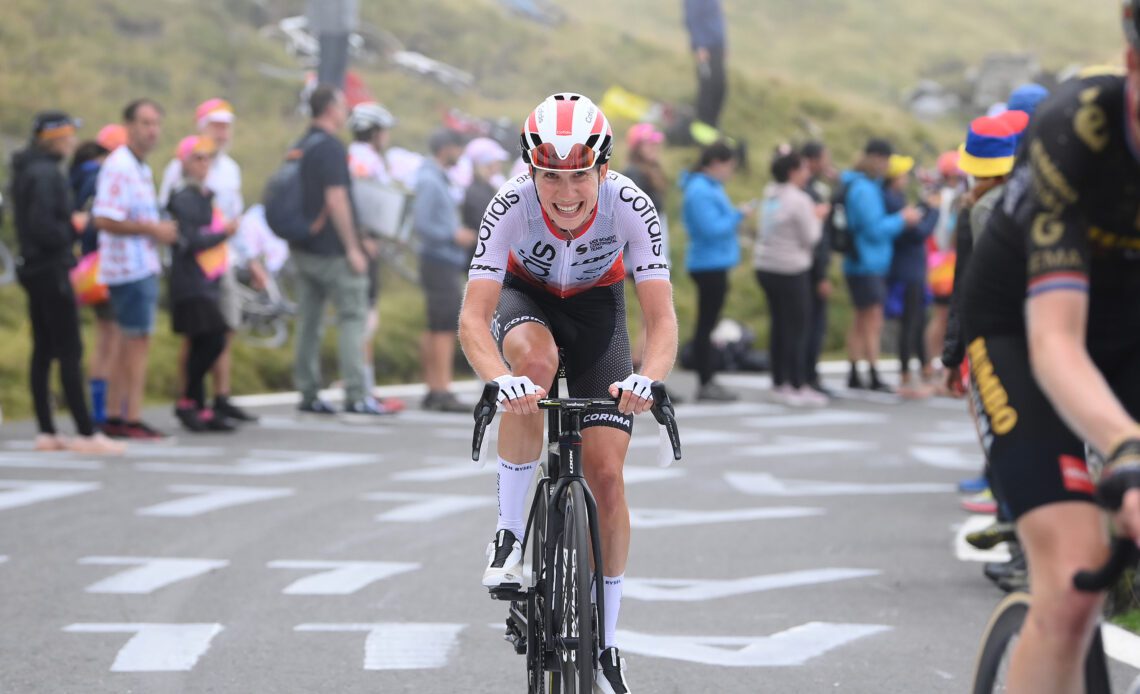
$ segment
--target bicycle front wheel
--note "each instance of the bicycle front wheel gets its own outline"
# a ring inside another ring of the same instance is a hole
[[[1007,691],[1007,682],[1012,654],[1029,609],[1030,597],[1028,593],[1016,592],[1006,597],[995,610],[985,631],[975,673],[973,694],[989,694]],[[1111,694],[1099,624],[1085,659],[1085,678],[1087,694]]]
[[[997,692],[1005,692],[1011,656],[1029,607],[1029,594],[1020,592],[1016,592],[1007,596],[994,611],[985,630],[975,672],[972,694],[989,694]]]
[[[544,637],[546,633],[544,618],[546,605],[550,594],[550,576],[545,564],[546,530],[548,503],[548,490],[545,469],[540,465],[536,491],[531,512],[533,518],[529,535],[525,538],[530,557],[531,584],[534,588],[529,594],[527,628],[527,650],[528,694],[544,694],[557,691],[553,673],[546,673],[546,654]]]
[[[555,653],[559,669],[563,694],[592,694],[593,689],[595,652],[596,648],[591,587],[593,573],[590,566],[590,542],[588,513],[583,488],[580,483],[570,483],[560,501],[563,515],[563,525],[555,548],[555,613],[554,617]]]

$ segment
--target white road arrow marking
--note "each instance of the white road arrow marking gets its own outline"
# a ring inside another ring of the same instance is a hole
[[[268,568],[320,571],[320,573],[297,580],[281,591],[290,595],[346,595],[354,593],[372,583],[403,573],[417,570],[422,566],[416,563],[349,561],[326,561],[278,560],[267,563]]]
[[[688,421],[695,418],[714,418],[723,419],[729,417],[770,414],[787,412],[787,409],[780,406],[770,404],[749,402],[739,402],[724,404],[707,404],[697,403],[677,405],[676,410],[678,418],[682,421]]]
[[[476,467],[471,463],[463,465],[452,465],[440,467],[428,467],[405,471],[393,474],[390,479],[400,481],[433,482],[441,482],[487,475],[496,475],[497,469],[495,465],[488,464],[481,467]]]
[[[625,577],[623,597],[647,601],[667,601],[688,602],[705,601],[751,593],[855,579],[878,575],[879,571],[858,569],[828,568],[758,576],[726,580],[678,579],[645,579]]]
[[[769,520],[799,518],[823,515],[825,511],[819,508],[799,507],[765,507],[703,511],[672,509],[630,509],[631,526],[637,528],[654,528],[673,527],[754,520]]]
[[[59,499],[93,491],[100,488],[101,484],[92,482],[51,481],[29,480],[0,480],[0,490],[5,489],[10,490],[0,492],[0,510],[6,510],[51,500]]]
[[[411,502],[375,516],[377,521],[414,523],[428,521],[434,521],[452,515],[476,509],[495,506],[497,502],[495,498],[489,496],[449,495],[397,492],[377,492],[364,495],[364,499],[371,501],[386,501]]]
[[[770,443],[733,449],[733,455],[755,457],[786,457],[792,455],[802,455],[832,453],[849,453],[876,450],[879,445],[875,442],[783,436],[778,436]]]
[[[1113,624],[1102,624],[1101,629],[1105,652],[1110,657],[1126,664],[1136,669],[1140,669],[1140,636]]]
[[[163,672],[190,671],[210,647],[212,639],[224,629],[223,625],[214,623],[162,624],[156,623],[77,623],[63,628],[66,633],[133,633],[134,635],[118,653],[110,669],[113,672]]]
[[[302,624],[294,628],[299,632],[364,632],[368,634],[365,644],[364,670],[395,670],[432,669],[444,667],[458,644],[458,634],[467,626],[460,624],[431,623],[344,623],[340,624]]]
[[[101,556],[90,556],[79,559],[79,563],[85,565],[122,566],[133,566],[137,567],[113,575],[87,587],[84,591],[91,593],[135,594],[148,594],[174,583],[196,577],[226,566],[230,563],[224,560],[206,559],[131,557]]]
[[[207,485],[171,485],[167,488],[174,493],[195,495],[190,497],[161,503],[156,505],[138,509],[136,515],[170,517],[191,517],[229,507],[292,496],[296,491],[288,488],[211,486]]]
[[[747,427],[765,429],[783,429],[797,427],[817,427],[847,425],[862,425],[881,424],[890,420],[886,414],[833,409],[805,413],[778,415],[745,419],[742,423]]]
[[[0,555],[0,563],[4,563],[8,561],[9,557],[6,555]]]
[[[647,482],[659,481],[679,478],[685,476],[686,472],[684,469],[641,466],[626,465],[623,472],[625,485],[629,485]]]
[[[1012,558],[1007,546],[1004,542],[990,550],[980,550],[969,544],[965,536],[988,527],[994,523],[994,516],[990,515],[975,514],[970,516],[959,526],[955,535],[954,544],[956,557],[961,561],[988,562],[1008,562]]]
[[[800,480],[781,480],[768,473],[726,473],[725,478],[728,483],[741,492],[761,496],[795,497],[818,496],[915,494],[922,493],[945,493],[954,491],[955,487],[951,484],[923,483],[898,483],[876,484]]]
[[[925,444],[935,445],[978,444],[978,439],[977,431],[973,426],[965,425],[958,421],[941,421],[938,426],[938,431],[916,433],[913,437],[915,441]]]
[[[981,470],[984,464],[984,460],[980,451],[965,453],[956,448],[950,447],[926,446],[912,446],[909,450],[912,457],[924,464],[940,468],[958,470],[967,470],[977,472]]]
[[[341,453],[329,453],[301,451],[254,450],[246,456],[239,459],[236,464],[178,463],[145,462],[136,464],[136,468],[143,471],[188,474],[230,475],[249,476],[270,476],[373,464],[381,462],[382,456],[371,454]]]
[[[618,636],[623,652],[723,667],[763,667],[798,666],[829,651],[861,638],[889,631],[890,626],[867,624],[840,624],[811,622],[768,636],[736,637],[701,636],[662,636],[619,630]]]

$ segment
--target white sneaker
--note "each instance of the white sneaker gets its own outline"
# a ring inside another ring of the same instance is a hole
[[[494,588],[514,584],[521,588],[523,584],[522,548],[521,544],[512,531],[504,529],[497,532],[494,540],[487,545],[486,553],[488,564],[482,579],[482,586],[489,588]]]
[[[829,404],[829,399],[822,394],[807,386],[802,386],[796,392],[800,401],[803,406],[816,408],[825,406]]]
[[[625,677],[625,673],[627,668],[625,659],[621,658],[616,647],[610,647],[601,652],[599,660],[601,666],[596,672],[594,687],[595,694],[630,694],[631,692]]]

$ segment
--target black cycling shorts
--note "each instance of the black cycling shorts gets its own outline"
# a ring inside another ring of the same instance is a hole
[[[541,324],[549,330],[562,353],[570,397],[609,397],[609,385],[622,381],[633,373],[631,351],[626,322],[624,287],[622,283],[592,288],[566,298],[559,298],[508,273],[490,328],[501,352],[506,335],[515,327],[529,322]],[[632,433],[633,417],[615,412],[587,414],[581,427],[605,426]],[[552,384],[537,384],[550,390]]]
[[[1008,505],[1015,520],[1033,509],[1049,504],[1067,501],[1093,502],[1094,485],[1087,468],[1084,443],[1068,429],[1032,375],[1026,338],[1017,336],[976,337],[966,348],[971,372],[971,392],[979,433],[988,458],[996,495]],[[1135,349],[1094,356],[1094,361],[1126,409],[1134,418],[1140,415],[1140,351]]]

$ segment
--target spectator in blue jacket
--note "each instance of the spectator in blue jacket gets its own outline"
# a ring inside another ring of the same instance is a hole
[[[893,214],[887,213],[881,183],[887,172],[892,149],[890,142],[876,138],[868,141],[861,158],[853,170],[842,172],[841,183],[846,190],[844,200],[849,232],[855,250],[844,261],[844,271],[855,310],[855,316],[847,336],[847,348],[850,364],[848,388],[859,389],[867,387],[859,376],[858,363],[863,358],[869,363],[870,389],[878,391],[890,391],[879,377],[876,366],[883,320],[883,305],[886,295],[886,278],[891,262],[894,239],[908,226],[916,225],[921,220],[921,212],[909,206]]]
[[[727,85],[725,63],[726,28],[721,0],[684,0],[685,23],[690,36],[691,47],[696,62],[698,78],[697,118],[713,127],[717,126],[725,98]]]
[[[893,291],[901,291],[902,303],[898,348],[900,363],[900,394],[916,397],[923,397],[932,394],[931,390],[915,386],[910,369],[911,356],[917,356],[923,373],[927,373],[929,364],[923,337],[926,318],[927,259],[926,244],[936,227],[939,217],[938,207],[928,204],[919,206],[923,216],[917,225],[906,226],[894,240],[892,257],[888,278]],[[888,213],[900,212],[907,204],[906,190],[914,163],[913,158],[896,154],[890,157],[884,191],[885,206]]]
[[[711,343],[711,334],[719,319],[728,289],[728,272],[740,262],[740,249],[737,230],[742,221],[754,219],[755,211],[751,206],[738,209],[733,205],[724,189],[724,184],[734,174],[737,164],[734,150],[722,141],[704,148],[696,167],[681,178],[680,184],[683,191],[682,216],[689,238],[686,262],[687,270],[698,288],[698,314],[693,346],[699,379],[697,400],[728,401],[735,400],[737,396],[713,381],[715,366]]]

